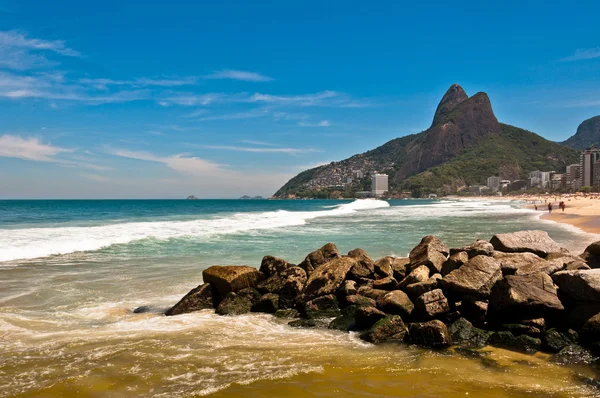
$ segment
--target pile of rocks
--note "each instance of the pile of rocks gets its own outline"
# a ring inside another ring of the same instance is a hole
[[[203,271],[204,283],[191,291],[179,302],[167,311],[165,315],[174,315],[212,308],[220,315],[236,315],[252,312],[271,313],[278,317],[294,319],[288,325],[295,327],[324,327],[345,331],[359,331],[361,339],[372,343],[400,342],[436,348],[441,348],[456,344],[478,347],[489,345],[530,352],[541,350],[580,357],[584,347],[600,352],[600,267],[600,242],[590,245],[582,255],[576,256],[563,249],[543,231],[522,231],[509,234],[497,234],[489,241],[480,240],[466,247],[448,249],[437,237],[427,236],[411,251],[408,258],[386,257],[373,261],[363,249],[356,249],[343,256],[332,242],[311,253],[298,266],[270,255],[263,258],[260,269],[244,266],[213,266]]]

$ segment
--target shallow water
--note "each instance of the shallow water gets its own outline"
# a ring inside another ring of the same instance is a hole
[[[391,254],[406,255],[424,234],[437,234],[450,246],[464,245],[497,232],[542,228],[563,245],[577,252],[597,236],[538,219],[535,213],[518,208],[516,203],[412,201],[343,203],[323,201],[289,202],[263,201],[47,201],[10,202],[0,202],[0,274],[0,396],[38,397],[43,396],[229,396],[466,396],[515,397],[526,396],[575,397],[600,395],[594,386],[595,368],[558,366],[543,354],[527,355],[489,348],[475,354],[451,351],[437,352],[402,346],[375,346],[362,343],[355,335],[331,331],[295,329],[265,314],[222,318],[208,311],[174,317],[161,316],[163,311],[201,282],[201,271],[213,264],[243,264],[258,266],[263,255],[272,253],[297,263],[309,252],[332,240],[344,252],[360,246],[376,257]],[[132,308],[149,304],[152,313],[132,314]]]

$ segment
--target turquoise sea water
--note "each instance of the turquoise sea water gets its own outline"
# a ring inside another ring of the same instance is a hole
[[[258,267],[264,254],[277,255],[297,264],[311,251],[332,240],[343,253],[360,246],[374,258],[389,255],[406,256],[425,234],[438,235],[449,247],[465,245],[479,238],[488,239],[495,233],[529,229],[543,229],[564,246],[577,253],[597,237],[573,228],[538,219],[539,213],[521,208],[519,203],[507,201],[434,201],[426,200],[384,201],[150,200],[101,200],[97,201],[0,201],[0,396],[54,396],[60,393],[66,396],[190,396],[231,391],[232,385],[254,385],[264,389],[253,394],[267,393],[266,380],[289,380],[314,373],[330,375],[331,364],[346,361],[355,349],[366,350],[365,362],[352,365],[358,373],[374,367],[388,373],[387,363],[370,362],[379,348],[367,347],[353,335],[299,330],[288,327],[262,314],[227,319],[205,312],[169,318],[160,314],[201,281],[202,270],[214,264],[242,264]],[[412,357],[421,353],[403,350],[396,359],[414,371]],[[130,310],[145,304],[154,310],[149,314],[135,315]],[[562,388],[578,388],[567,380]],[[303,349],[297,350],[297,342],[301,340]],[[456,377],[449,369],[445,377]]]

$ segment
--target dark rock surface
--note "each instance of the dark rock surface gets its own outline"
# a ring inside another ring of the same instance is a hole
[[[409,328],[409,334],[411,343],[425,347],[429,347],[438,349],[447,347],[452,345],[452,339],[445,324],[438,320],[432,320],[432,321],[421,323],[412,323]]]
[[[528,252],[536,254],[539,256],[544,257],[553,252],[560,252],[561,248],[556,242],[551,239],[546,231],[534,230],[529,231],[522,231],[511,233],[494,235],[490,241],[495,250],[503,252]]]
[[[388,315],[374,307],[363,306],[356,309],[354,316],[357,326],[361,329],[368,329],[378,321],[384,318]]]
[[[165,312],[165,315],[169,316],[183,314],[197,311],[205,309],[213,309],[218,302],[217,300],[213,300],[213,294],[211,284],[205,283],[193,289],[187,294],[176,304]]]
[[[304,270],[308,276],[317,268],[321,265],[325,264],[334,259],[342,257],[338,250],[336,246],[332,243],[328,243],[316,251],[310,253],[298,266]]]
[[[356,260],[356,264],[352,267],[348,275],[353,279],[357,280],[361,278],[373,278],[375,273],[375,266],[373,261],[363,249],[358,248],[349,252],[347,256]]]
[[[301,300],[306,301],[311,300],[317,297],[335,293],[343,283],[349,271],[356,263],[354,259],[347,257],[342,258],[336,258],[327,263],[320,265],[311,273],[301,294]]]
[[[262,296],[261,296],[259,300],[252,305],[251,310],[253,312],[271,313],[275,313],[279,308],[279,296],[276,294],[268,293]]]
[[[440,273],[449,253],[448,248],[442,243],[440,239],[434,236],[426,236],[421,241],[409,254],[411,270],[423,265],[427,266],[430,269],[431,273]]]
[[[365,341],[373,343],[392,342],[403,342],[408,330],[400,316],[394,315],[380,319],[368,330],[360,335],[360,338]]]
[[[275,274],[258,284],[256,288],[260,293],[273,293],[280,296],[280,305],[290,309],[299,293],[304,289],[307,279],[305,271],[299,267],[291,266]]]
[[[531,253],[507,253],[495,251],[493,257],[500,263],[503,275],[511,275],[515,274],[517,270],[523,267],[530,266],[535,266],[539,264],[544,264],[544,259],[535,254]]]
[[[332,294],[329,295],[321,296],[302,304],[300,308],[300,312],[304,317],[309,319],[337,317],[341,314],[336,296]]]
[[[223,298],[230,292],[236,292],[246,288],[254,288],[263,278],[263,274],[259,272],[256,268],[245,266],[213,266],[204,270],[202,274],[204,282],[210,284],[213,289],[213,294],[217,294]]]
[[[260,300],[260,294],[254,288],[247,288],[241,290],[236,293],[232,292],[228,293],[216,308],[215,313],[219,315],[241,315],[250,312],[253,304]]]
[[[280,273],[293,265],[282,259],[277,257],[267,255],[263,257],[259,271],[267,278],[268,278],[276,274]]]
[[[553,282],[559,287],[562,294],[564,294],[574,300],[600,302],[600,269],[594,269],[590,270],[561,271],[552,275]]]
[[[500,265],[496,260],[491,257],[483,256],[476,256],[461,267],[453,271],[444,277],[440,282],[444,292],[453,295],[471,295],[484,298],[489,296],[492,287],[502,276]]]
[[[423,294],[415,300],[414,307],[412,314],[415,318],[422,320],[428,320],[440,317],[449,312],[449,304],[441,289],[437,289]]]
[[[377,300],[377,308],[388,314],[394,315],[398,315],[406,319],[409,318],[414,308],[414,305],[407,295],[407,294],[402,291],[398,290],[394,290],[386,294]]]

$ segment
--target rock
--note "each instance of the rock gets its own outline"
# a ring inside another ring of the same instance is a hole
[[[599,313],[587,320],[579,330],[579,339],[582,344],[587,345],[591,345],[592,343],[596,343],[600,341],[600,313]]]
[[[408,272],[408,268],[411,260],[407,257],[392,257],[393,261],[392,260],[391,265],[393,272],[393,277],[398,281],[402,280]]]
[[[432,291],[424,293],[415,300],[414,309],[412,315],[418,319],[423,320],[428,320],[440,317],[449,312],[449,304],[441,289],[437,289]]]
[[[555,318],[563,312],[564,308],[557,295],[557,291],[550,277],[543,273],[525,275],[509,275],[497,283],[496,283],[491,292],[488,311],[488,318],[497,318],[505,320],[517,320],[548,317]]]
[[[308,319],[325,318],[330,318],[339,316],[340,312],[337,299],[334,294],[321,296],[306,302],[300,308],[301,315]]]
[[[574,301],[563,295],[559,288],[559,295],[566,308],[567,317],[566,324],[573,329],[578,330],[591,318],[600,312],[600,302]]]
[[[279,272],[274,274],[257,285],[257,290],[263,294],[270,293],[279,295],[280,299],[280,306],[286,308],[291,308],[297,297],[304,288],[307,280],[306,272],[298,266],[291,266]]]
[[[519,324],[502,324],[499,329],[503,331],[507,331],[511,332],[515,336],[519,336],[524,334],[533,337],[538,337],[542,335],[542,329],[531,325]]]
[[[591,269],[583,260],[582,258],[573,255],[561,253],[550,253],[545,259],[548,261],[557,261],[562,262],[564,270],[578,270]]]
[[[517,270],[523,267],[530,266],[534,266],[538,264],[543,263],[545,260],[537,255],[532,253],[506,253],[495,251],[493,257],[500,263],[503,275],[511,275],[515,274]]]
[[[364,306],[356,309],[354,316],[358,329],[361,330],[368,329],[378,321],[384,318],[388,315],[374,307],[368,307]]]
[[[528,252],[536,254],[539,256],[544,257],[553,252],[560,252],[561,248],[556,242],[551,239],[546,231],[536,230],[529,231],[522,231],[511,233],[494,235],[490,241],[496,251],[507,252],[513,253],[518,252]]]
[[[488,256],[492,256],[494,252],[494,248],[492,244],[485,240],[477,240],[477,241],[467,246],[460,248],[456,248],[450,249],[450,255],[456,254],[462,252],[466,252],[469,258],[471,258],[480,255]]]
[[[528,336],[524,334],[516,337],[509,331],[502,331],[498,332],[492,333],[488,341],[490,345],[511,350],[526,352],[535,352],[540,350],[542,343],[541,339]]]
[[[151,307],[147,306],[142,306],[135,308],[132,313],[139,314],[151,312]],[[165,314],[166,316],[166,313]]]
[[[277,318],[288,319],[298,318],[300,315],[298,311],[294,309],[279,309],[272,315]]]
[[[351,280],[348,280],[344,281],[339,290],[342,296],[346,296],[355,295],[357,294],[357,285],[356,281]]]
[[[338,330],[347,332],[355,330],[356,326],[354,316],[348,314],[344,314],[339,316],[333,320],[331,322],[328,326],[328,328],[334,330]]]
[[[425,281],[429,279],[430,270],[425,264],[414,269],[399,283],[398,287],[403,288],[411,284]]]
[[[522,267],[518,269],[515,273],[515,275],[523,275],[534,274],[539,272],[551,275],[556,272],[560,271],[566,268],[566,264],[562,260],[558,259],[550,261],[544,260],[536,264],[533,264]]]
[[[465,296],[461,304],[460,311],[463,316],[474,324],[478,326],[483,326],[485,323],[489,303],[472,296]]]
[[[350,305],[354,305],[359,307],[364,306],[369,306],[373,307],[376,305],[376,301],[374,299],[359,295],[352,295],[346,297],[346,302]]]
[[[321,265],[310,274],[300,298],[303,301],[308,301],[320,296],[332,294],[336,292],[345,280],[346,276],[350,270],[356,263],[354,259],[347,257],[342,258],[336,258],[325,264]]]
[[[441,275],[444,276],[448,274],[454,270],[459,268],[463,265],[469,261],[469,257],[466,251],[462,251],[450,255],[450,257],[446,260],[442,266]]]
[[[492,333],[475,327],[465,318],[460,318],[451,324],[448,328],[451,338],[454,344],[459,344],[471,347],[481,348],[486,346],[489,339]]]
[[[405,319],[409,318],[414,308],[413,303],[405,293],[399,290],[394,290],[386,294],[377,300],[377,308],[384,312],[388,314],[395,315],[399,315]]]
[[[578,339],[578,333],[571,329],[565,331],[561,331],[556,329],[549,329],[545,334],[542,339],[543,343],[543,350],[550,352],[558,352],[569,345],[577,343]]]
[[[213,309],[218,301],[213,299],[213,294],[212,285],[205,283],[193,289],[187,294],[176,304],[165,312],[165,315],[169,316],[183,314],[206,309]]]
[[[298,319],[288,323],[288,326],[296,328],[327,328],[329,324],[330,323],[326,320],[320,319]]]
[[[416,283],[408,285],[404,289],[411,299],[414,300],[418,297],[427,292],[437,289],[439,284],[439,280],[442,279],[441,274],[435,274],[426,281]]]
[[[411,251],[409,256],[411,269],[414,269],[422,265],[426,265],[430,269],[432,273],[440,273],[444,262],[446,261],[449,251],[447,247],[443,244],[439,238],[432,236],[425,236],[417,246]]]
[[[382,279],[376,280],[373,283],[373,289],[382,290],[392,290],[396,287],[398,283],[397,282],[393,277],[389,276]]]
[[[261,298],[257,302],[253,304],[251,308],[251,312],[274,313],[279,309],[279,295],[271,293],[268,293],[260,297]]]
[[[414,323],[410,325],[409,330],[410,341],[414,344],[426,347],[436,348],[437,349],[447,347],[452,345],[452,339],[445,324],[438,320],[434,320],[424,323]]]
[[[576,344],[569,344],[563,348],[555,355],[552,358],[553,361],[564,365],[591,364],[594,359],[592,353],[584,348]]]
[[[393,342],[403,342],[408,331],[401,317],[396,315],[383,318],[378,321],[367,331],[361,334],[360,338],[365,341],[372,343]]]
[[[261,298],[260,294],[254,288],[248,288],[240,290],[236,293],[232,292],[228,293],[217,307],[215,313],[219,315],[241,315],[250,312],[253,305],[255,303]]]
[[[268,278],[276,274],[280,273],[286,269],[293,266],[283,259],[272,256],[264,256],[261,262],[261,267],[260,265],[259,271],[267,278]]]
[[[341,255],[338,250],[336,246],[332,243],[327,243],[326,245],[308,255],[303,262],[298,265],[300,268],[304,269],[308,277],[318,267],[331,261],[334,259],[341,258]]]
[[[203,281],[212,285],[213,290],[213,294],[217,294],[221,297],[225,297],[228,293],[233,292],[234,293],[246,288],[254,288],[263,279],[263,275],[257,269],[246,266],[213,266],[203,270]]]
[[[587,263],[589,267],[594,268],[600,268],[600,240],[589,245],[585,250],[580,257]]]
[[[373,261],[363,249],[358,248],[353,250],[348,253],[348,257],[352,258],[357,262],[351,269],[349,273],[349,277],[353,279],[368,278],[373,278],[375,273],[375,266]]]
[[[440,281],[441,286],[445,293],[456,296],[469,295],[485,298],[489,295],[492,287],[496,282],[502,278],[502,274],[500,264],[491,257],[483,256],[476,256],[461,267],[453,271],[447,275]]]
[[[384,290],[378,289],[374,289],[370,287],[366,286],[363,286],[358,289],[358,294],[372,299],[377,300],[382,297],[386,294],[389,292]]]
[[[552,279],[559,288],[560,292],[565,295],[574,300],[597,302],[600,302],[600,269],[592,269],[590,270],[560,271],[552,275]]]
[[[377,260],[374,264],[375,274],[381,278],[390,277],[388,276],[393,276],[394,271],[392,266],[394,262],[394,257],[387,256]]]

